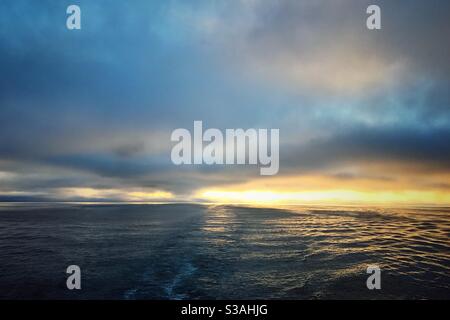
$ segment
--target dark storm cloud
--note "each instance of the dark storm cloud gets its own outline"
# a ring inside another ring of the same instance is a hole
[[[96,155],[84,155],[64,156],[48,158],[43,161],[48,164],[58,166],[65,168],[70,168],[97,174],[101,176],[125,178],[134,179],[140,176],[149,175],[154,173],[166,171],[172,167],[167,160],[169,159],[153,157],[151,158],[126,159],[117,156],[94,154]]]
[[[381,128],[367,128],[361,127],[323,139],[313,140],[304,146],[297,148],[286,148],[289,152],[282,154],[281,163],[284,164],[287,172],[298,170],[302,171],[323,169],[331,166],[348,164],[383,163],[403,163],[417,166],[425,170],[450,172],[450,149],[448,145],[450,138],[450,129],[423,130],[410,128],[385,127]]]

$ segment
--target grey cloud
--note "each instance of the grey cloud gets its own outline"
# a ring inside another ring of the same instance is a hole
[[[317,170],[347,164],[381,163],[398,162],[415,165],[425,170],[446,172],[450,171],[450,151],[447,146],[450,138],[450,129],[421,130],[410,128],[391,127],[375,128],[360,127],[349,130],[328,138],[313,140],[301,147],[284,148],[289,151],[281,154],[280,164],[285,172]]]

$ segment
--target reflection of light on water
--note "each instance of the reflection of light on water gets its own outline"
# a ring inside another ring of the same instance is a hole
[[[271,272],[289,277],[299,277],[304,272],[310,280],[323,277],[324,284],[363,276],[367,264],[376,263],[387,272],[408,277],[419,283],[424,276],[437,286],[442,282],[439,277],[449,278],[450,266],[450,243],[448,236],[450,221],[448,213],[437,213],[423,214],[423,210],[376,208],[368,210],[355,207],[329,208],[291,206],[286,209],[269,209],[249,207],[236,207],[224,205],[210,207],[202,230],[208,235],[208,243],[224,246],[232,244],[229,248],[239,253],[239,265],[252,265],[255,271],[273,266],[273,271],[265,271],[264,278],[254,281],[268,284],[275,277]],[[450,286],[448,279],[445,286]],[[435,275],[430,276],[429,271]]]
[[[201,229],[206,235],[208,240],[211,244],[220,245],[225,245],[231,243],[233,240],[228,237],[233,231],[234,226],[236,225],[236,221],[234,219],[235,214],[228,208],[224,206],[215,206],[213,205],[208,207],[205,215],[205,219]]]

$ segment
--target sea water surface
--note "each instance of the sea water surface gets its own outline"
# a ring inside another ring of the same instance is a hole
[[[152,205],[112,204],[106,205],[90,204],[0,204],[0,299],[450,299],[450,208],[403,208],[305,207],[262,208],[220,205],[168,204]],[[66,267],[77,264],[81,269],[81,290],[67,290],[66,285]],[[366,284],[368,265],[378,265],[381,270],[381,290],[368,290]]]

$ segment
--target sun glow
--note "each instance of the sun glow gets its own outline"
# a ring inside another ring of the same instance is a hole
[[[259,205],[286,204],[302,204],[306,203],[317,204],[335,204],[340,205],[353,204],[412,205],[416,204],[439,205],[450,205],[450,190],[438,183],[443,179],[449,180],[450,176],[435,175],[430,174],[425,178],[412,172],[400,174],[398,169],[397,174],[388,179],[383,176],[359,176],[357,171],[354,175],[318,174],[266,177],[262,177],[231,185],[213,186],[199,190],[194,194],[195,198],[202,201],[218,203],[242,203]],[[383,168],[386,175],[390,174],[389,168]]]
[[[207,201],[222,203],[238,203],[261,204],[299,204],[303,203],[352,204],[364,203],[383,204],[446,204],[450,203],[450,195],[445,193],[422,191],[392,191],[374,192],[347,190],[306,191],[298,192],[281,192],[254,190],[241,191],[215,190],[206,190],[198,193],[197,197]]]

